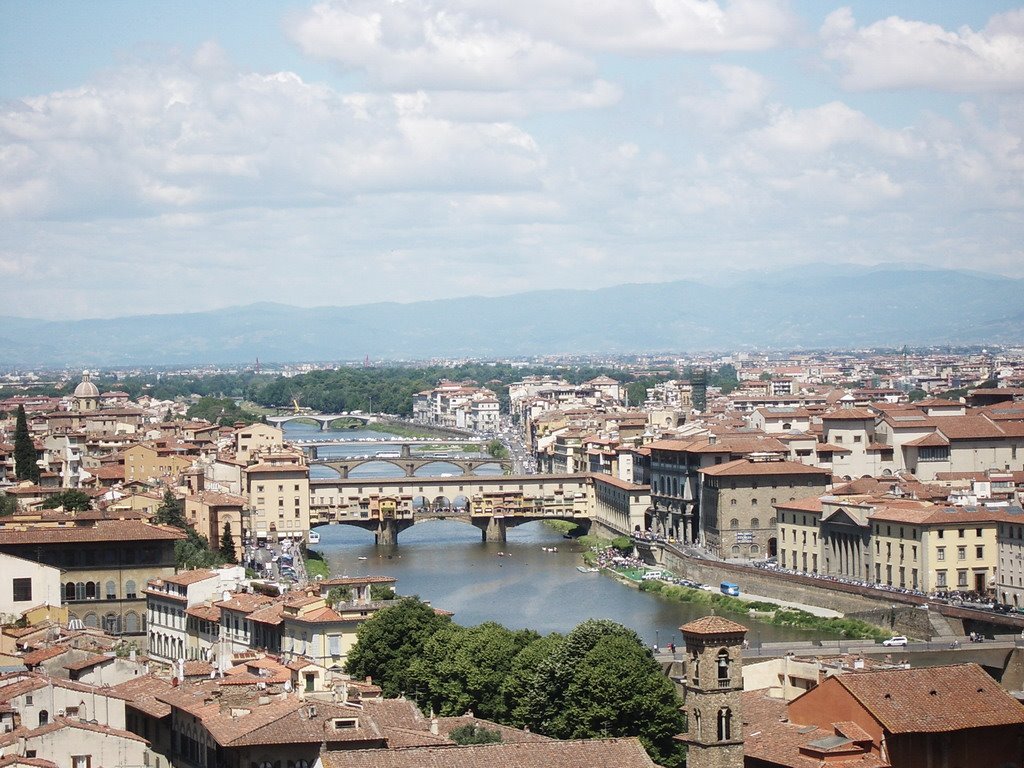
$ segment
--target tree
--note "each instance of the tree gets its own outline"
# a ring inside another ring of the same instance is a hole
[[[233,564],[237,564],[237,558],[234,541],[231,531],[229,522],[225,521],[221,538],[220,547],[220,552],[227,562]]]
[[[642,382],[632,382],[626,386],[627,397],[629,405],[633,407],[641,407],[646,400],[648,389],[647,385]]]
[[[84,511],[92,508],[92,500],[90,496],[81,490],[75,489],[69,489],[49,497],[40,504],[40,508],[51,509],[55,509],[61,507],[66,511]]]
[[[394,600],[396,597],[395,589],[390,585],[386,584],[370,584],[370,597],[371,601],[385,601]]]
[[[512,631],[494,622],[486,622],[478,626],[463,628],[451,623],[434,634],[425,644],[422,654],[413,663],[409,673],[411,691],[424,704],[428,703],[433,710],[444,716],[459,715],[469,710],[487,719],[504,721],[508,715],[506,701],[502,693],[503,686],[514,660],[523,649],[540,636],[531,630]]]
[[[184,516],[181,503],[174,495],[170,489],[166,489],[161,504],[158,508],[154,516],[153,521],[158,524],[168,525],[185,530],[190,528]]]
[[[0,493],[0,517],[11,515],[17,512],[18,507],[16,498],[5,493]]]
[[[462,726],[456,727],[449,732],[449,736],[456,744],[463,745],[467,745],[493,743],[498,743],[502,741],[502,735],[497,729],[489,729],[474,723]]]
[[[684,722],[679,708],[682,703],[674,691],[673,683],[665,676],[659,665],[638,639],[621,635],[608,635],[601,638],[581,660],[569,685],[564,700],[566,708],[557,722],[557,733],[551,733],[561,738],[588,738],[604,733],[613,736],[638,736],[654,762],[667,767],[683,765],[683,750],[673,737],[683,730]]]
[[[29,430],[26,413],[23,405],[19,405],[17,412],[14,451],[16,480],[28,480],[38,485],[40,477],[36,449]]]
[[[679,700],[672,685],[637,634],[624,626],[607,620],[588,620],[577,626],[538,666],[536,675],[526,695],[522,712],[528,714],[527,723],[531,729],[556,738],[587,738],[602,734],[639,737],[656,763],[672,767],[682,765],[682,750],[671,738],[684,729]]]
[[[519,728],[529,725],[531,721],[531,713],[528,701],[528,694],[534,685],[538,669],[566,638],[557,632],[539,638],[523,648],[513,660],[502,687],[502,692],[508,717],[507,722]]]
[[[443,627],[451,623],[449,617],[439,615],[428,605],[416,598],[405,598],[375,614],[372,618],[362,624],[357,631],[357,643],[350,653],[346,665],[346,671],[355,678],[370,676],[380,685],[386,697],[394,697],[408,691],[408,672],[410,664],[421,655],[428,640]]]
[[[927,398],[927,393],[925,390],[919,389],[913,389],[908,393],[908,397],[910,402],[917,402],[923,400]]]

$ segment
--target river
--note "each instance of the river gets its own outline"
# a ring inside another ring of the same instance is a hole
[[[482,543],[479,529],[457,521],[431,521],[418,524],[400,534],[397,547],[375,547],[372,534],[352,526],[336,525],[317,528],[322,539],[316,548],[324,554],[334,576],[385,575],[397,577],[399,594],[415,595],[455,614],[455,621],[466,626],[492,620],[512,628],[531,628],[543,633],[566,632],[588,618],[607,618],[635,629],[648,644],[680,643],[679,625],[709,613],[706,607],[677,603],[625,586],[604,573],[584,574],[575,569],[581,562],[579,545],[537,521],[508,530],[507,543]],[[750,643],[816,639],[822,634],[754,622],[745,616],[729,616],[750,628]],[[363,430],[320,431],[315,427],[292,422],[286,425],[286,439],[308,439],[312,437],[381,437],[380,433]],[[365,444],[353,453],[366,453]],[[545,552],[542,548],[555,548],[558,552]]]

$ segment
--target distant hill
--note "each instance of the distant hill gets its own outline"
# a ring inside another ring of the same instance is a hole
[[[404,304],[384,303],[342,307],[301,308],[264,303],[206,312],[128,317],[105,320],[47,321],[7,318],[0,320],[0,365],[160,365],[246,362],[362,359],[415,359],[464,356],[487,357],[568,353],[580,354],[758,348],[797,348],[924,345],[951,343],[1021,343],[1024,339],[1024,280],[966,271],[894,268],[870,269],[842,265],[723,276],[710,285],[686,281],[624,285],[596,290],[543,290],[496,298],[471,297]]]

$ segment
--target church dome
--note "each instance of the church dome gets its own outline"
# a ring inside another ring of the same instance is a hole
[[[97,386],[90,381],[90,375],[88,371],[83,372],[82,380],[77,386],[74,391],[75,398],[99,398],[99,391]]]

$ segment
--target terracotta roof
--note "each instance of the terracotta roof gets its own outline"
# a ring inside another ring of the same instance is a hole
[[[8,526],[0,527],[0,544],[10,545],[121,541],[173,541],[186,539],[186,534],[178,528],[156,525],[134,520],[98,520],[87,526],[35,526],[27,525],[23,530],[15,530]]]
[[[822,511],[822,500],[818,497],[810,497],[802,499],[774,504],[775,509],[784,509],[792,511],[796,511],[816,513],[820,514]]]
[[[21,657],[22,663],[28,666],[35,666],[45,661],[63,654],[71,650],[68,646],[60,645],[47,648],[36,649],[25,654]]]
[[[551,737],[529,731],[516,728],[469,715],[449,717],[437,717],[439,734],[448,737],[453,729],[470,725],[498,732],[502,735],[502,743],[508,744],[514,743],[552,741]]]
[[[698,472],[711,476],[718,477],[727,476],[732,477],[755,476],[784,475],[816,475],[830,477],[831,471],[826,469],[791,461],[782,460],[776,461],[751,461],[747,459],[739,459],[721,464],[704,468]]]
[[[150,674],[132,678],[110,688],[111,690],[124,697],[128,705],[152,717],[162,718],[171,714],[171,707],[166,703],[156,698],[161,694],[172,689],[171,684],[163,679]]]
[[[15,754],[0,757],[0,768],[6,768],[9,766],[17,766],[22,765],[31,766],[34,768],[58,768],[57,764],[51,761],[39,758],[28,758]]]
[[[482,745],[426,747],[382,750],[326,751],[320,753],[324,768],[496,768],[552,768],[656,768],[637,738],[608,738],[606,739],[486,744]]]
[[[787,722],[787,706],[785,700],[769,697],[762,689],[742,693],[744,736],[744,758],[780,768],[820,768],[824,765],[840,768],[891,768],[891,764],[880,757],[861,737],[863,730],[856,730],[850,722],[834,723],[830,729]],[[807,749],[813,742],[822,745],[817,749]],[[848,755],[834,754],[840,750],[847,751]],[[837,739],[840,734],[845,738]]]
[[[80,671],[94,667],[100,664],[114,661],[113,656],[99,655],[92,655],[76,662],[72,662],[63,666],[63,668],[72,671]]]
[[[975,663],[954,666],[873,671],[868,673],[839,675],[831,678],[858,700],[887,731],[894,734],[938,732],[1005,725],[1024,725],[1024,708]]]
[[[201,603],[188,608],[186,612],[189,615],[204,620],[212,622],[219,622],[220,618],[220,608],[215,605],[207,603]]]
[[[686,634],[709,635],[747,633],[747,628],[737,623],[716,615],[710,615],[692,621],[680,627],[680,631]]]
[[[920,447],[926,447],[935,446],[935,447],[950,446],[949,440],[941,434],[937,432],[933,432],[928,434],[904,443],[905,446]]]
[[[837,410],[821,414],[822,421],[827,420],[831,421],[840,420],[874,420],[877,414],[869,409],[863,408],[842,408]]]

